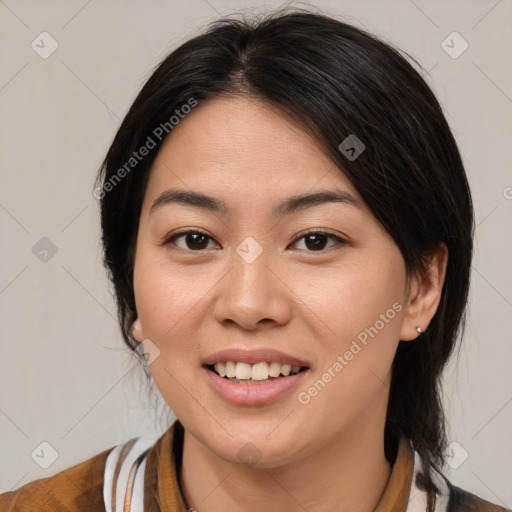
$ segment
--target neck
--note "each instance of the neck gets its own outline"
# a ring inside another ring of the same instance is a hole
[[[262,508],[269,512],[284,512],[302,510],[313,512],[348,511],[367,512],[374,511],[385,489],[391,473],[391,467],[385,456],[384,447],[384,421],[379,428],[372,422],[362,428],[360,424],[345,430],[320,450],[309,456],[282,467],[267,469],[250,468],[223,460],[205,447],[185,430],[182,469],[180,473],[180,485],[187,505],[199,512],[224,512],[228,510],[243,510],[247,512],[260,512]]]

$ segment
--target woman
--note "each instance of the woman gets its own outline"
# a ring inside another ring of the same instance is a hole
[[[221,20],[168,55],[143,87],[119,129],[100,172],[95,196],[100,199],[105,266],[114,285],[124,341],[138,354],[177,420],[154,445],[135,438],[47,479],[38,480],[0,497],[1,510],[216,511],[234,510],[381,511],[498,511],[503,509],[451,484],[441,472],[447,445],[438,381],[463,326],[469,282],[474,226],[471,198],[459,152],[436,98],[420,76],[397,51],[367,33],[323,15],[294,10],[276,12],[262,20],[247,21]]]

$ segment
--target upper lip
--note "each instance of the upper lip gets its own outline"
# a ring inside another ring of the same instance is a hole
[[[277,362],[281,364],[288,364],[292,366],[305,366],[310,367],[309,363],[293,356],[270,348],[261,348],[248,350],[232,348],[218,351],[204,358],[203,365],[212,365],[219,362],[225,362],[229,361],[238,362],[242,362],[250,364],[255,364],[261,362]]]

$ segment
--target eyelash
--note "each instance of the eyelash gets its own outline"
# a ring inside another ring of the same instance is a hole
[[[330,238],[338,240],[338,245],[346,245],[348,242],[338,236],[331,233],[326,232],[319,230],[310,230],[294,239],[290,244],[295,244],[295,243],[311,234],[324,235]],[[186,230],[174,234],[163,241],[160,245],[170,245],[173,241],[181,236],[189,234],[200,234],[205,236],[211,240],[215,240],[204,232],[200,230]],[[320,253],[325,252],[333,246],[328,248],[315,251],[304,249],[300,249],[312,253],[318,252]],[[179,248],[187,252],[201,252],[207,249],[194,250]]]

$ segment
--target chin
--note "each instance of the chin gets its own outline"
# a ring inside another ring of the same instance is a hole
[[[235,443],[220,450],[214,452],[222,459],[232,464],[238,464],[241,468],[252,469],[270,469],[282,466],[290,462],[290,449],[281,448],[266,445],[262,450],[254,443],[250,441],[245,442]]]

